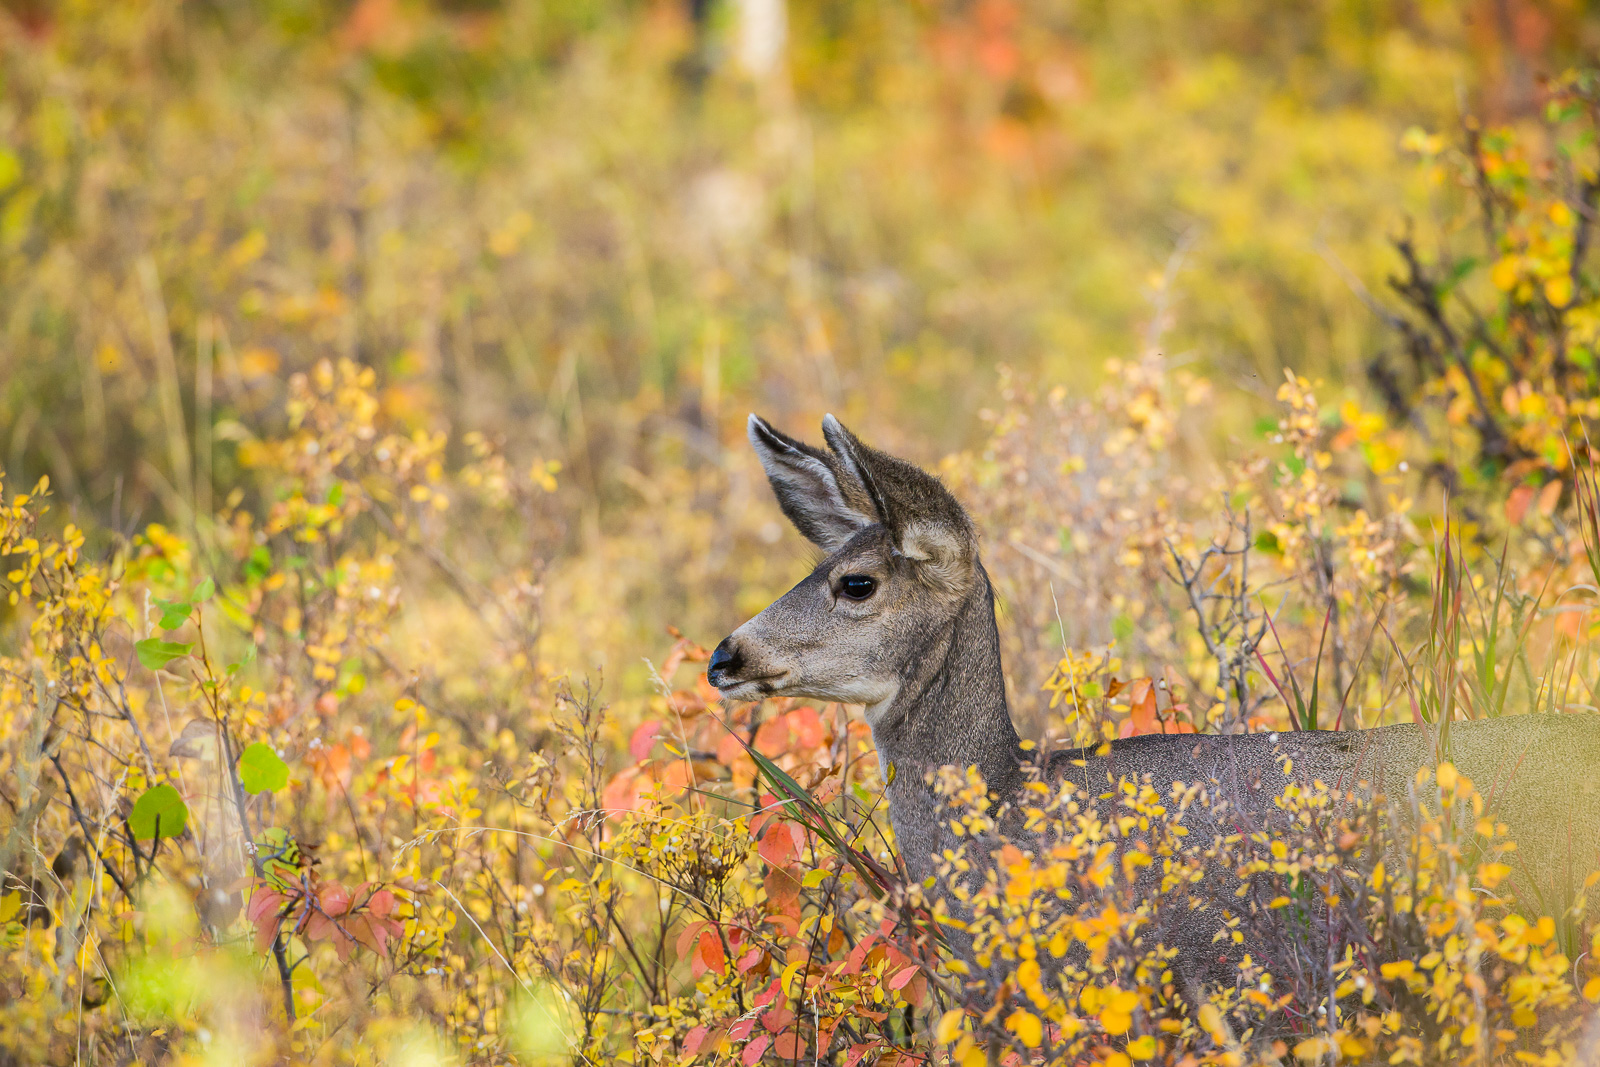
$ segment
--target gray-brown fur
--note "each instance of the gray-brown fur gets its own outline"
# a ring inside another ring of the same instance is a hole
[[[823,424],[831,452],[802,445],[751,415],[749,433],[787,516],[828,555],[813,573],[718,646],[709,680],[733,700],[785,695],[863,704],[881,762],[895,771],[887,790],[892,823],[907,869],[918,882],[934,875],[934,857],[962,844],[949,830],[946,803],[928,781],[938,767],[977,767],[1002,806],[1031,772],[1007,708],[991,583],[978,558],[976,531],[962,508],[937,480],[909,464],[865,447],[830,416]],[[1419,726],[1401,725],[1370,730],[1242,735],[1158,735],[1116,741],[1104,757],[1091,750],[1054,753],[1043,773],[1048,780],[1072,779],[1092,796],[1106,791],[1108,778],[1144,778],[1166,797],[1174,783],[1204,783],[1221,804],[1190,811],[1185,825],[1202,840],[1237,827],[1218,825],[1217,809],[1230,821],[1265,812],[1286,785],[1285,759],[1295,780],[1404,798],[1419,768],[1435,762],[1433,735]],[[1600,715],[1531,715],[1451,724],[1447,757],[1476,784],[1519,845],[1513,882],[1520,900],[1534,908],[1572,900],[1588,871],[1600,865]],[[1230,962],[1214,948],[1215,912],[1199,912],[1182,921],[1174,939],[1184,968],[1197,979],[1223,976]],[[871,595],[856,602],[842,592],[845,576],[864,576],[877,582]]]

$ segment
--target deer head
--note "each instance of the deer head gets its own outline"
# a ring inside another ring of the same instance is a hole
[[[987,601],[988,583],[981,576],[974,525],[957,501],[934,477],[907,463],[866,446],[829,414],[821,423],[827,451],[793,439],[751,414],[747,431],[786,517],[827,555],[809,577],[725,639],[712,655],[708,677],[727,697],[746,701],[781,695],[865,705],[870,721],[895,700],[907,678],[907,665],[929,646],[930,636],[946,629],[980,584]]]

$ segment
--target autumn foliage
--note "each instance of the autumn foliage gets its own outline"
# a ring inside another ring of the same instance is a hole
[[[1441,759],[1378,808],[1351,810],[1334,783],[1297,789],[1207,857],[1181,833],[1184,798],[1116,782],[1108,821],[1069,789],[1033,788],[1029,819],[1058,829],[1049,851],[944,858],[947,894],[903,877],[870,731],[854,708],[783,700],[729,707],[704,679],[709,646],[808,570],[739,434],[750,407],[800,422],[831,408],[891,451],[920,458],[972,509],[997,592],[1014,717],[1040,751],[1138,736],[1421,725],[1442,740],[1461,718],[1597,713],[1600,546],[1594,419],[1600,414],[1597,76],[1565,69],[1593,28],[1576,9],[1501,4],[1516,32],[1490,33],[1479,5],[1228,5],[862,4],[737,3],[305,2],[164,5],[0,3],[0,1063],[928,1064],[1588,1063],[1600,1056],[1600,941],[1576,870],[1570,900],[1515,900],[1516,845],[1494,817],[1493,790]],[[1277,946],[1224,989],[1185,988],[1162,936],[1189,905],[1230,908],[1230,935]],[[992,818],[982,782],[948,769],[949,816],[976,843]]]

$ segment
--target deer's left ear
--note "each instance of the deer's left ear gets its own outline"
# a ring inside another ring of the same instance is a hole
[[[913,465],[866,446],[830,414],[823,421],[823,435],[842,467],[856,475],[902,556],[919,564],[915,572],[928,584],[944,593],[964,594],[975,576],[978,546],[975,527],[960,504],[937,479]]]

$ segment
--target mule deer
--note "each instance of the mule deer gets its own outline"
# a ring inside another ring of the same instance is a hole
[[[979,558],[977,529],[962,507],[937,479],[908,463],[867,447],[830,415],[822,422],[827,451],[788,437],[752,414],[747,430],[785,515],[827,555],[812,574],[720,643],[709,662],[709,679],[728,699],[753,700],[782,695],[862,705],[888,779],[889,813],[903,860],[912,879],[924,883],[936,873],[935,857],[960,846],[931,775],[941,767],[977,767],[1001,812],[1032,774],[1081,782],[1090,797],[1125,775],[1146,781],[1165,797],[1176,783],[1213,783],[1239,810],[1265,812],[1289,781],[1364,784],[1372,791],[1409,788],[1419,769],[1435,761],[1434,736],[1421,726],[1400,725],[1368,730],[1236,735],[1150,735],[1115,741],[1107,747],[1058,752],[1036,767],[1019,741],[1007,705],[992,585]],[[1538,714],[1454,723],[1448,735],[1448,758],[1492,797],[1493,810],[1519,844],[1518,898],[1546,907],[1573,900],[1600,847],[1600,716]],[[1197,913],[1180,923],[1173,947],[1192,979],[1228,978],[1232,961],[1213,946],[1217,916]],[[1187,825],[1207,838],[1219,828],[1215,814],[1200,810]]]

